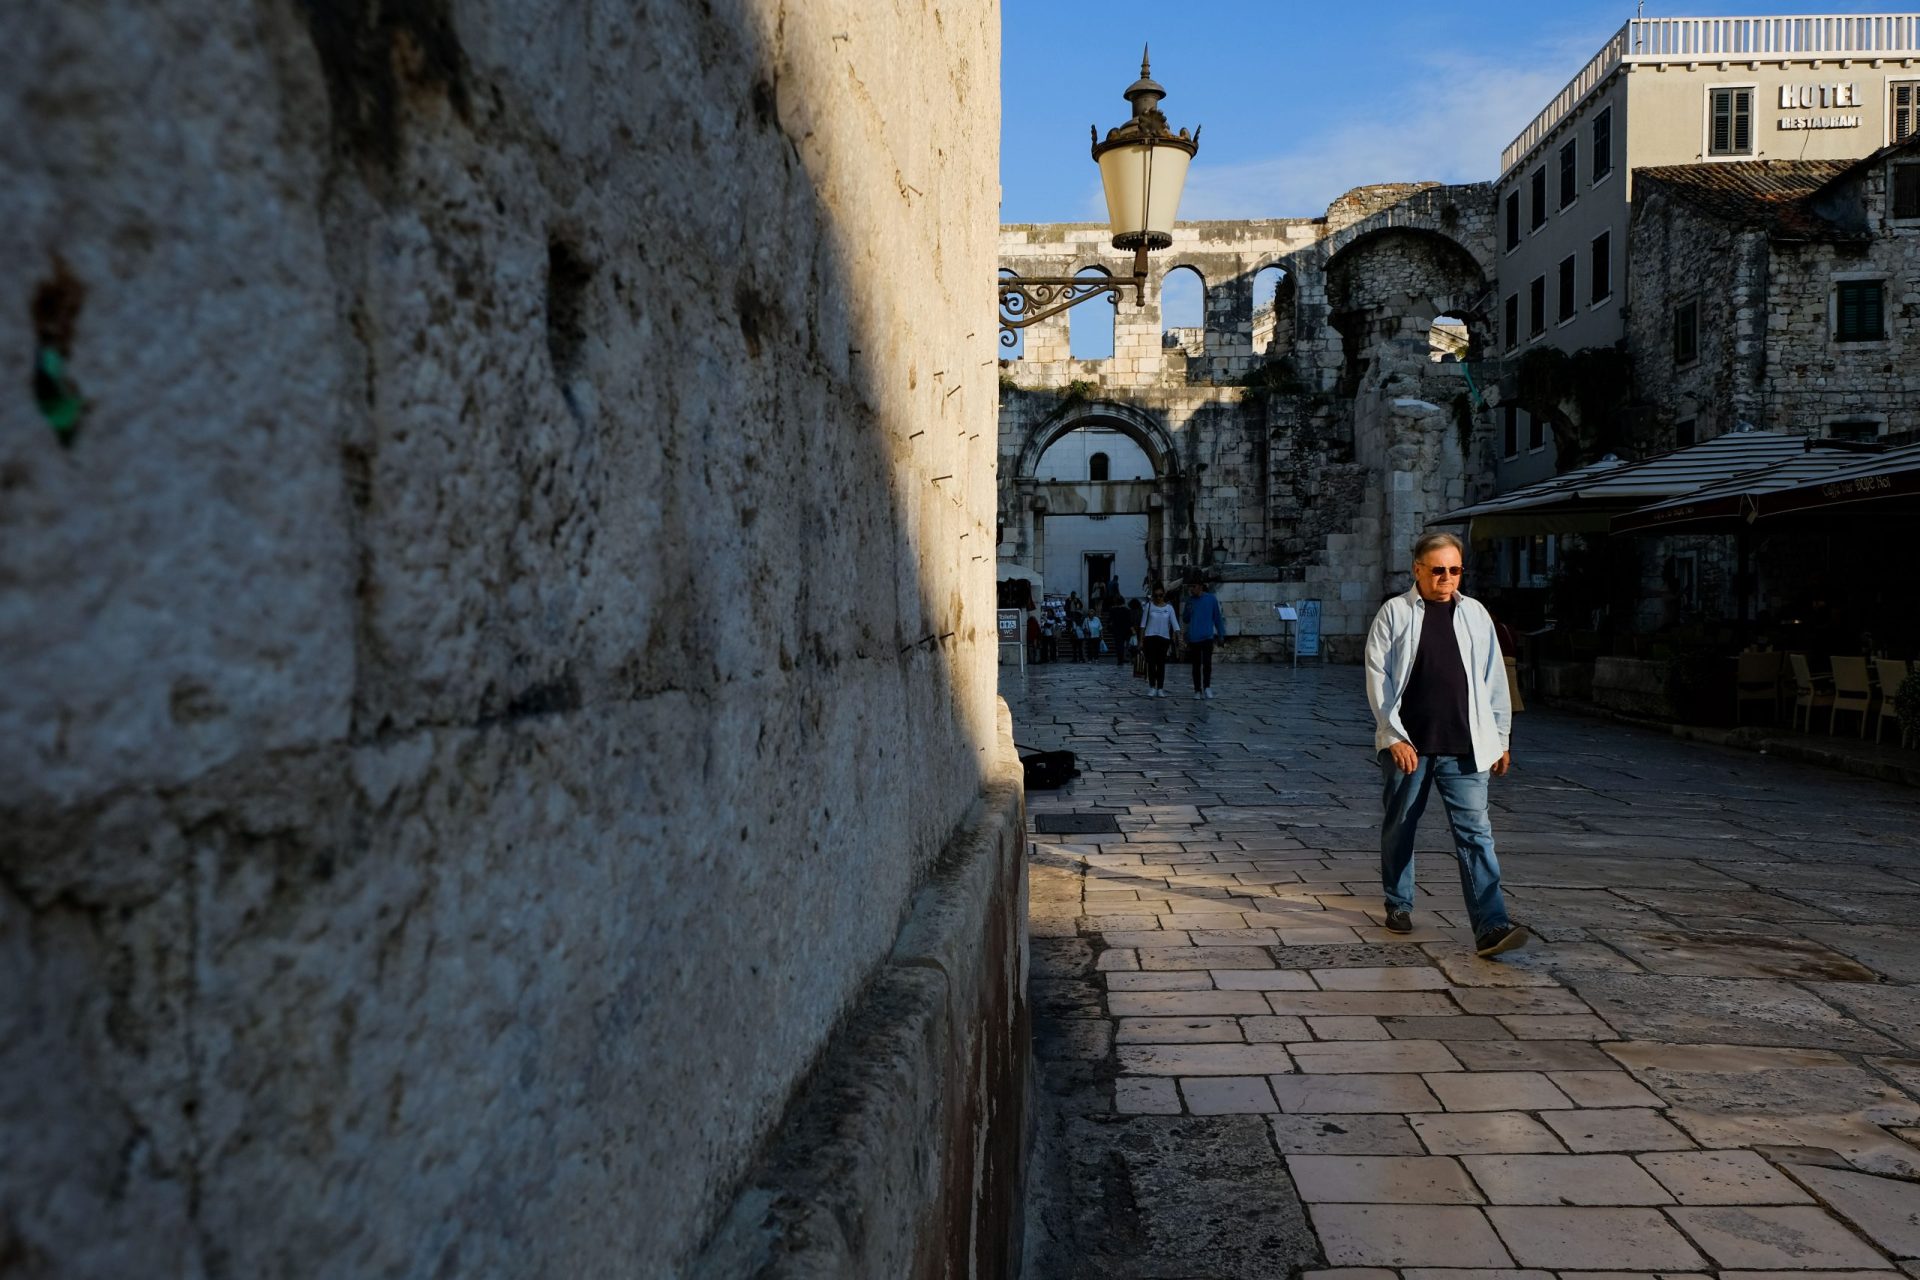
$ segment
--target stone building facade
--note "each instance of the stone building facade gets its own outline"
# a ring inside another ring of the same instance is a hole
[[[1857,161],[1772,161],[1637,170],[1639,198],[1632,227],[1630,347],[1640,396],[1651,411],[1652,447],[1666,447],[1719,435],[1740,423],[1820,437],[1909,436],[1920,430],[1920,206],[1920,138]],[[1894,202],[1897,182],[1909,203]]]
[[[13,65],[57,70],[0,82],[0,343],[22,362],[0,418],[0,1151],[0,1272],[27,1277],[830,1275],[881,1279],[1007,1270],[1025,1135],[1024,866],[1018,768],[995,683],[992,567],[995,211],[999,20],[995,6],[855,0],[614,5],[109,3],[6,9]],[[25,373],[32,352],[48,380],[37,406]]]
[[[1229,647],[1228,656],[1273,656],[1281,648],[1274,604],[1315,598],[1332,655],[1353,656],[1383,592],[1404,585],[1406,548],[1431,517],[1478,495],[1476,477],[1486,470],[1493,422],[1461,362],[1437,358],[1488,334],[1493,231],[1491,188],[1413,183],[1359,188],[1336,201],[1322,218],[1179,223],[1172,247],[1154,255],[1146,305],[1120,304],[1111,360],[1073,359],[1064,314],[1026,329],[1020,356],[1002,362],[999,465],[1000,560],[1008,567],[1041,563],[1048,514],[1147,514],[1149,571],[1164,581],[1203,570],[1218,581],[1231,632],[1247,641]],[[1126,276],[1131,260],[1111,249],[1102,225],[1005,225],[1000,238],[1000,268],[1017,275],[1070,275],[1091,267]],[[1034,471],[1047,446],[1081,425],[1111,428],[1133,436],[1155,462],[1154,477],[1146,484],[1042,481]],[[1202,330],[1164,327],[1158,301],[1167,272],[1196,270],[1206,287]],[[1285,273],[1276,298],[1254,297],[1254,280],[1269,266]],[[1457,318],[1435,349],[1435,320]]]

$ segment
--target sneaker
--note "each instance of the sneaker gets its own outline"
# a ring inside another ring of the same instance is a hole
[[[1390,932],[1398,934],[1406,934],[1411,932],[1413,927],[1410,916],[1410,912],[1403,910],[1389,909],[1386,915],[1385,928]]]
[[[1519,948],[1525,945],[1530,935],[1523,926],[1510,924],[1491,929],[1477,937],[1475,943],[1477,955],[1482,958],[1490,958]]]
[[[1214,698],[1214,694],[1209,686],[1204,692],[1204,697],[1210,700]]]

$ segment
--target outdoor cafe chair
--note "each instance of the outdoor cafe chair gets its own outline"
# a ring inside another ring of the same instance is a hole
[[[1739,654],[1736,678],[1736,724],[1741,723],[1741,711],[1748,702],[1762,702],[1768,711],[1768,723],[1777,723],[1779,691],[1781,672],[1781,655],[1777,652],[1753,652]]]
[[[1881,742],[1886,725],[1891,721],[1895,730],[1896,740],[1904,745],[1905,739],[1895,704],[1895,697],[1909,674],[1909,664],[1903,660],[1875,659],[1875,672],[1878,678],[1881,696],[1880,710],[1876,722],[1875,742]]]
[[[1830,728],[1834,695],[1832,678],[1827,676],[1816,677],[1811,672],[1806,654],[1788,654],[1789,667],[1793,677],[1796,693],[1793,726],[1811,733],[1811,719],[1815,710],[1824,706],[1829,710]]]
[[[1834,656],[1832,660],[1834,692],[1830,716],[1830,736],[1837,732],[1837,717],[1843,713],[1857,714],[1860,719],[1860,737],[1864,738],[1871,698],[1867,661],[1864,657]]]

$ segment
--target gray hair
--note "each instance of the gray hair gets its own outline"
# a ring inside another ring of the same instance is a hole
[[[1430,552],[1440,547],[1451,547],[1464,558],[1466,550],[1460,539],[1451,533],[1443,532],[1427,532],[1419,537],[1414,543],[1412,549],[1412,560],[1416,563],[1425,558]]]

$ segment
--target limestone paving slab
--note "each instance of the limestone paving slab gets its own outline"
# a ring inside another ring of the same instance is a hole
[[[1244,1038],[1240,1022],[1228,1017],[1196,1018],[1155,1017],[1151,1018],[1122,1018],[1118,1022],[1114,1038],[1119,1044],[1187,1043],[1213,1043],[1239,1041]]]
[[[1371,1155],[1420,1155],[1426,1151],[1405,1116],[1397,1114],[1339,1114],[1335,1115],[1281,1114],[1270,1119],[1278,1149],[1285,1154]]]
[[[1625,1037],[1693,1044],[1744,1044],[1883,1052],[1894,1047],[1894,1042],[1848,1018],[1796,986],[1779,981],[1586,973],[1570,976],[1575,991]]]
[[[1363,1015],[1329,1016],[1309,1017],[1304,1019],[1314,1038],[1322,1040],[1385,1040],[1394,1038],[1381,1019]]]
[[[1417,1074],[1348,1075],[1301,1075],[1276,1076],[1270,1082],[1283,1113],[1410,1113],[1442,1111],[1442,1107]]]
[[[1832,1209],[1889,1254],[1899,1259],[1920,1259],[1920,1184],[1857,1172],[1809,1166],[1789,1166],[1787,1170]]]
[[[1537,1119],[1522,1112],[1499,1112],[1461,1113],[1410,1115],[1408,1122],[1428,1151],[1438,1155],[1557,1153],[1566,1151],[1566,1145]]]
[[[1663,1102],[1623,1071],[1557,1071],[1546,1073],[1555,1086],[1581,1107],[1621,1108],[1626,1107],[1659,1107]]]
[[[1657,1208],[1494,1206],[1485,1211],[1518,1264],[1566,1270],[1604,1259],[1616,1267],[1652,1270],[1698,1270],[1707,1262]]]
[[[1810,1203],[1810,1198],[1805,1191],[1754,1152],[1744,1150],[1648,1153],[1636,1158],[1680,1203],[1695,1205],[1761,1205]]]
[[[1441,1100],[1446,1109],[1453,1112],[1532,1111],[1572,1108],[1575,1104],[1543,1074],[1527,1072],[1476,1072],[1453,1075],[1435,1074],[1426,1077],[1428,1086]]]
[[[1865,966],[1817,942],[1776,932],[1768,935],[1669,931],[1627,932],[1601,932],[1600,937],[1629,956],[1650,973],[1679,976],[1730,977],[1807,981],[1874,982],[1875,974]]]
[[[1608,1154],[1596,1155],[1511,1154],[1463,1156],[1462,1161],[1491,1204],[1534,1205],[1629,1206],[1674,1204],[1674,1197],[1628,1156]]]
[[[1126,1074],[1191,1076],[1212,1075],[1242,1075],[1291,1072],[1293,1064],[1284,1046],[1272,1044],[1215,1043],[1211,1044],[1131,1044],[1116,1046],[1115,1054],[1120,1070]]]
[[[1253,1114],[1271,1114],[1278,1110],[1266,1078],[1261,1076],[1223,1076],[1219,1077],[1189,1077],[1180,1079],[1180,1090],[1189,1112],[1196,1115]]]
[[[1297,1070],[1306,1073],[1376,1073],[1401,1072],[1440,1073],[1461,1071],[1460,1064],[1440,1042],[1429,1040],[1390,1040],[1386,1041],[1314,1041],[1289,1045]]]
[[[1481,1195],[1458,1161],[1449,1158],[1426,1156],[1295,1154],[1286,1158],[1301,1198],[1310,1203],[1330,1202],[1371,1204],[1482,1204]]]
[[[1891,1264],[1874,1249],[1818,1207],[1684,1207],[1668,1210],[1672,1217],[1720,1267],[1761,1270],[1813,1268],[1879,1270],[1891,1269]]]
[[[1543,1112],[1541,1117],[1574,1152],[1688,1150],[1694,1145],[1687,1136],[1654,1110],[1627,1108]]]
[[[1414,1266],[1453,1268],[1505,1268],[1513,1262],[1480,1209],[1462,1206],[1424,1205],[1315,1204],[1308,1210],[1328,1262],[1336,1265],[1401,1267]]]

